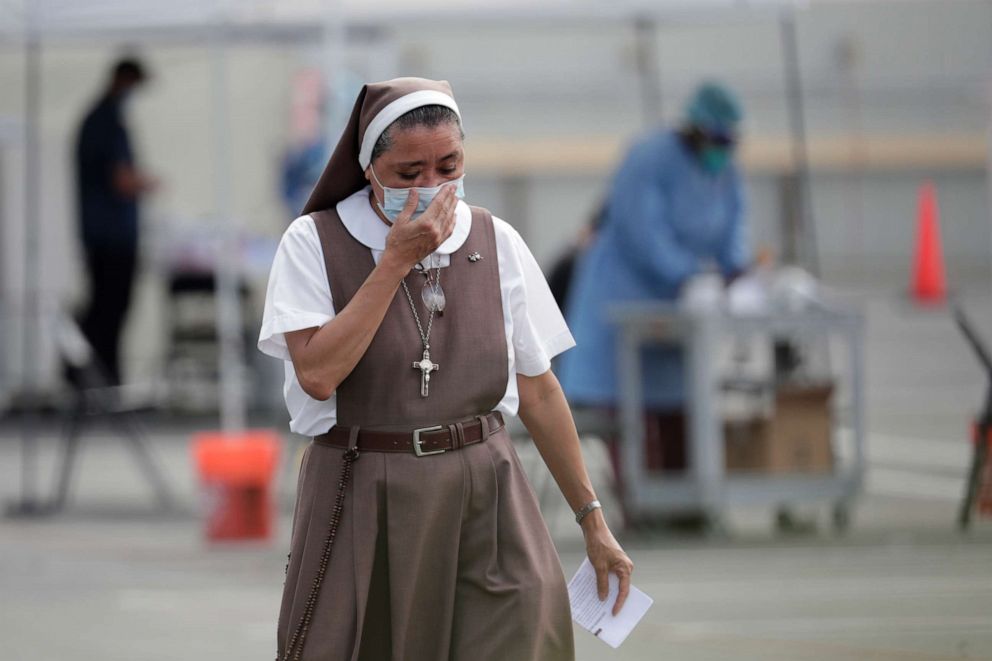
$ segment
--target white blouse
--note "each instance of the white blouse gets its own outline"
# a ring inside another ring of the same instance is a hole
[[[263,353],[283,360],[285,375],[284,396],[291,417],[290,430],[310,437],[325,432],[336,423],[336,394],[325,401],[313,399],[304,392],[297,379],[284,337],[286,332],[325,325],[335,314],[318,234],[311,216],[305,215],[294,220],[282,237],[270,272],[258,347]],[[509,376],[505,393],[496,409],[508,416],[516,415],[519,402],[515,375],[536,376],[550,369],[550,358],[576,345],[537,262],[517,231],[504,221],[493,217],[497,255],[481,257],[498,259]],[[370,206],[367,187],[337,204],[336,208],[348,232],[369,249],[377,264],[383,252],[389,228]],[[452,253],[463,245],[471,227],[471,211],[467,204],[459,202],[456,209],[456,220],[454,232],[423,264],[447,267]]]

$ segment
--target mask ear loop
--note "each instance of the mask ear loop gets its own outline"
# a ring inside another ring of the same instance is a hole
[[[383,199],[381,203],[377,198],[376,201],[379,205],[382,210],[384,205],[385,188],[380,181],[375,173],[374,168],[370,162],[369,168],[375,181],[380,187],[383,191]],[[374,188],[373,193],[374,195]]]

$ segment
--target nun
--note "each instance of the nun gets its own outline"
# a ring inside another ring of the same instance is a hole
[[[608,528],[583,463],[574,424],[549,360],[575,344],[537,263],[520,236],[508,223],[464,202],[465,161],[460,113],[448,82],[403,78],[363,86],[342,136],[300,216],[283,235],[270,273],[258,348],[285,361],[285,395],[292,431],[312,437],[302,456],[277,634],[278,659],[409,661],[553,661],[575,659],[567,588],[557,553],[505,426],[506,417],[520,415],[582,529],[588,556],[596,569],[601,599],[606,599],[609,574],[619,576],[620,594],[611,606],[618,613],[627,595],[633,565]]]

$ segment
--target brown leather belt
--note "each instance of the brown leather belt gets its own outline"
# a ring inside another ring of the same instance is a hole
[[[358,430],[357,451],[398,452],[411,452],[419,456],[438,454],[483,441],[505,425],[501,413],[495,411],[486,415],[482,415],[449,424],[432,426],[411,430],[407,432],[385,432],[362,429]],[[314,437],[314,442],[348,450],[352,431],[351,427],[335,426],[325,433]]]

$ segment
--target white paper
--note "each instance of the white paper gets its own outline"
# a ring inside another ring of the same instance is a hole
[[[609,593],[605,601],[600,601],[597,592],[596,574],[588,558],[585,558],[576,573],[570,581],[568,587],[572,617],[575,622],[612,647],[617,649],[642,618],[653,603],[653,599],[631,584],[628,596],[621,610],[616,616],[611,615],[619,590],[619,577],[614,573],[609,574]]]

